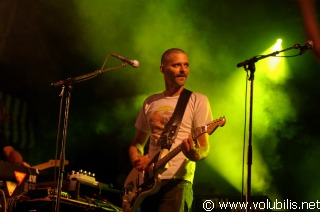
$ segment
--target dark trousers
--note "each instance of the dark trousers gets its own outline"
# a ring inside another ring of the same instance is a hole
[[[188,181],[179,179],[174,179],[170,180],[161,180],[161,186],[160,190],[156,193],[145,198],[141,205],[140,210],[142,212],[190,212],[191,210],[193,199],[193,192],[192,183]]]

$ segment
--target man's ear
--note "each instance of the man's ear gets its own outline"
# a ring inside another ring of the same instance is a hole
[[[164,70],[164,66],[162,64],[160,67],[160,70],[163,74]]]

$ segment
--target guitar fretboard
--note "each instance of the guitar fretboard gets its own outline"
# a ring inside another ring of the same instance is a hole
[[[156,162],[155,166],[155,170],[158,170],[166,165],[166,163],[174,157],[181,151],[182,151],[182,144],[179,145],[162,158]]]

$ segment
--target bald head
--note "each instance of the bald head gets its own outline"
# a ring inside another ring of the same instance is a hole
[[[185,51],[181,50],[183,49],[176,48],[172,48],[167,50],[162,54],[161,60],[161,64],[165,64],[169,61],[171,60],[171,56],[175,54],[182,54],[180,53],[186,54]]]

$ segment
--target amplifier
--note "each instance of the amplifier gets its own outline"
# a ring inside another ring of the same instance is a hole
[[[121,194],[120,190],[114,189],[111,185],[98,182],[93,183],[79,180],[64,180],[62,184],[61,196],[70,200],[70,201],[74,201],[87,202],[92,200],[98,200],[102,202],[107,202],[110,207],[116,208],[121,206]],[[30,190],[26,195],[32,199],[45,198],[47,197],[52,198],[56,196],[57,186],[57,182],[49,182],[36,183],[36,189]]]
[[[108,202],[112,202],[115,205],[120,207],[121,205],[121,191],[112,187],[112,185],[102,183],[98,182],[92,183],[79,180],[70,180],[69,183],[69,192],[71,199],[80,200],[84,198],[100,198],[104,200],[108,200]]]

